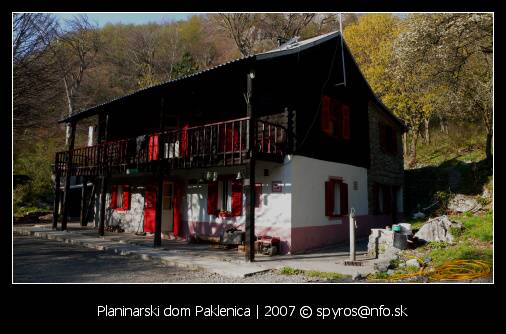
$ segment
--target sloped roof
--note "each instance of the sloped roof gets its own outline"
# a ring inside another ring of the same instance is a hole
[[[98,114],[101,108],[107,105],[135,96],[139,95],[145,92],[169,86],[187,79],[193,78],[214,70],[234,64],[240,64],[257,60],[261,60],[275,58],[290,55],[318,45],[334,38],[340,37],[340,31],[334,31],[329,33],[321,35],[301,41],[293,40],[278,47],[268,51],[247,56],[232,60],[225,63],[184,76],[177,79],[170,80],[133,92],[133,93],[118,97],[85,110],[79,112],[60,120],[59,123],[75,121]],[[368,83],[355,60],[351,57],[372,94],[379,106],[391,116],[405,129],[405,124],[392,113],[377,97]],[[345,48],[347,49],[346,43]]]

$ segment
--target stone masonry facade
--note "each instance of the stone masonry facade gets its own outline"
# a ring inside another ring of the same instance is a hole
[[[374,102],[370,101],[368,105],[369,123],[370,161],[370,167],[368,171],[368,185],[369,213],[373,215],[375,205],[374,201],[373,186],[376,183],[386,185],[401,187],[401,194],[404,194],[404,170],[402,136],[402,128]],[[383,152],[380,146],[380,131],[379,127],[382,122],[393,127],[396,129],[397,147],[397,153],[394,155]]]

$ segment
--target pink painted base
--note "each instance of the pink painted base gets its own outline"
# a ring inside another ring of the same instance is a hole
[[[337,223],[323,226],[315,226],[295,228],[292,229],[291,238],[291,247],[290,252],[293,253],[291,254],[308,250],[345,242],[349,240],[349,221],[348,217],[344,217],[341,223]],[[390,215],[363,215],[361,216],[357,216],[357,237],[365,237],[369,235],[371,228],[382,228],[393,223]]]
[[[192,235],[196,235],[212,237],[218,237],[223,233],[225,228],[228,228],[233,226],[240,230],[244,230],[244,224],[228,224],[211,222],[191,221],[187,221],[182,224],[187,227],[183,232],[184,239]],[[277,237],[279,237],[281,241],[281,245],[280,250],[281,254],[285,254],[289,253],[290,249],[291,229],[288,227],[284,228],[280,227],[270,227],[256,226],[255,233],[257,236],[266,235]]]
[[[324,226],[315,226],[296,228],[270,227],[256,226],[255,234],[258,236],[263,235],[275,236],[281,238],[281,254],[296,253],[339,243],[347,242],[349,235],[349,222],[348,217],[344,217],[339,225],[338,223]],[[183,229],[183,237],[187,238],[192,235],[196,235],[212,237],[218,237],[223,233],[225,228],[233,226],[244,231],[244,224],[227,224],[210,222],[190,221],[186,221],[182,223],[186,228]],[[388,225],[392,224],[391,216],[387,215],[363,215],[357,217],[357,237],[365,237],[369,235],[371,228],[383,228]]]

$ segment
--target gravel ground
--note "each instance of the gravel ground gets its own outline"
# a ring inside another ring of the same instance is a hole
[[[227,283],[290,283],[317,282],[321,280],[301,275],[286,276],[271,271],[244,278],[230,278],[199,270],[193,270],[160,264],[153,261],[146,261],[132,257],[120,256],[75,245],[65,244],[57,241],[14,235],[14,283],[21,283],[123,283],[167,283],[172,282]]]

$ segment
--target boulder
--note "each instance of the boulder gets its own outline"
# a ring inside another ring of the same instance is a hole
[[[379,260],[381,261],[376,261],[374,264],[374,269],[379,272],[385,272],[389,269],[390,265],[390,260]]]
[[[414,219],[418,219],[425,218],[425,214],[421,212],[417,212],[413,214],[412,217]]]
[[[413,267],[420,268],[420,265],[418,261],[416,260],[418,259],[410,259],[406,261],[406,266],[409,267]]]
[[[450,219],[445,215],[428,220],[420,229],[415,235],[415,237],[424,242],[437,241],[452,243],[454,242],[454,237],[451,233],[450,229],[453,228],[462,229],[462,224],[450,221]]]
[[[447,208],[451,211],[460,213],[469,212],[476,212],[482,209],[482,207],[474,197],[460,194],[455,195],[450,201]]]

